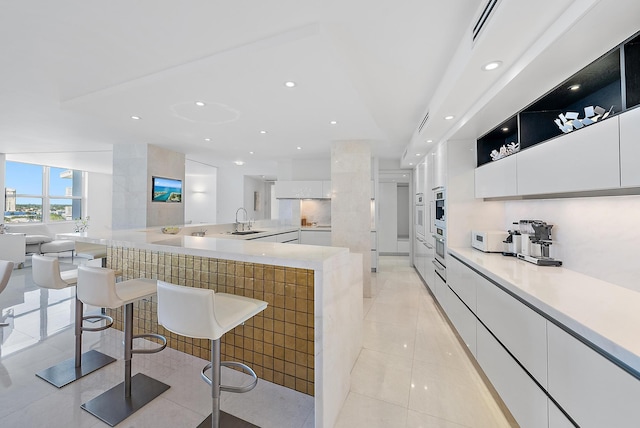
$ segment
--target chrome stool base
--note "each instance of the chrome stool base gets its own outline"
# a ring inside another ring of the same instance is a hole
[[[36,376],[59,388],[61,388],[70,383],[117,360],[112,357],[94,350],[90,350],[82,355],[80,367],[76,367],[75,358],[68,359],[56,365],[36,373]]]
[[[125,381],[119,384],[95,398],[81,405],[81,408],[85,410],[109,425],[113,427],[127,418],[170,388],[170,386],[141,373],[139,373],[131,377],[131,396],[125,397]]]
[[[259,428],[259,426],[250,423],[234,416],[225,412],[221,411],[220,414],[220,428]],[[210,415],[196,428],[212,428],[212,415]]]

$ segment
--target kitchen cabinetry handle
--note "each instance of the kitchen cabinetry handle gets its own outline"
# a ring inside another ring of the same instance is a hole
[[[434,247],[430,245],[426,242],[424,242],[424,245],[429,249],[433,249]]]
[[[441,267],[440,264],[436,261],[435,260],[431,260],[434,265],[437,269],[441,271],[445,271],[445,268]]]

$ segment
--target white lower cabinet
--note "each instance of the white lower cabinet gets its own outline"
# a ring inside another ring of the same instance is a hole
[[[549,423],[549,428],[575,428],[575,426],[566,416],[555,404],[554,402],[549,399],[548,401]]]
[[[276,240],[276,242],[283,243],[297,243],[299,238],[299,232],[297,231],[292,231],[294,232],[289,232],[276,235],[275,234]]]
[[[496,340],[483,325],[477,324],[477,361],[503,400],[521,428],[533,428],[548,427],[547,396]],[[614,425],[601,425],[605,427]]]
[[[272,235],[270,236],[263,237],[251,239],[250,240],[255,242],[257,241],[264,242],[277,242],[277,240],[276,235]]]
[[[447,285],[445,292],[444,301],[446,306],[445,310],[449,318],[472,355],[476,356],[476,328],[477,320],[474,314],[469,309]]]
[[[478,317],[487,327],[536,379],[545,388],[547,384],[547,320],[483,277],[476,274],[477,282],[477,311]]]
[[[435,274],[433,287],[432,291],[436,298],[437,302],[442,302],[446,294],[447,285],[443,279],[437,274]],[[445,311],[447,310],[442,303],[440,303],[443,307]]]
[[[470,309],[475,313],[477,305],[476,288],[476,282],[479,277],[475,272],[453,257],[448,257],[447,262],[447,283]]]
[[[306,245],[331,246],[331,231],[302,230],[300,232],[300,243]]]
[[[548,337],[549,393],[581,428],[622,427],[640,427],[640,381],[555,325],[549,322],[548,329]]]

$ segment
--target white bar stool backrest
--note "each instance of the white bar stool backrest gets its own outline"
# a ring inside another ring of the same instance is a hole
[[[158,323],[171,332],[184,336],[195,338],[215,340],[220,338],[225,332],[216,320],[214,311],[215,309],[214,294],[213,290],[181,286],[168,283],[158,280]]]
[[[34,283],[40,287],[52,289],[62,289],[70,286],[70,284],[64,281],[61,276],[59,262],[57,258],[34,254],[32,257],[32,274]]]
[[[114,309],[123,306],[124,301],[117,296],[116,289],[116,285],[115,272],[111,269],[89,266],[79,266],[78,271],[77,296],[83,303],[98,307]]]
[[[14,265],[14,263],[10,261],[0,260],[0,293],[5,289],[9,281]]]

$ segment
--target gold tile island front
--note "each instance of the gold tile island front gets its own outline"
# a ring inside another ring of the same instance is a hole
[[[314,396],[314,270],[185,255],[121,247],[108,247],[107,252],[108,267],[122,272],[124,279],[143,277],[161,280],[180,285],[207,289],[259,299],[268,302],[267,309],[223,336],[221,342],[222,360],[239,361],[249,365],[260,378]],[[157,299],[153,298],[135,303],[134,319],[134,334],[157,333],[164,335],[170,347],[206,360],[210,360],[210,341],[205,339],[192,339],[169,332],[157,324]],[[121,330],[123,321],[122,309],[107,310],[115,320],[114,326]]]

